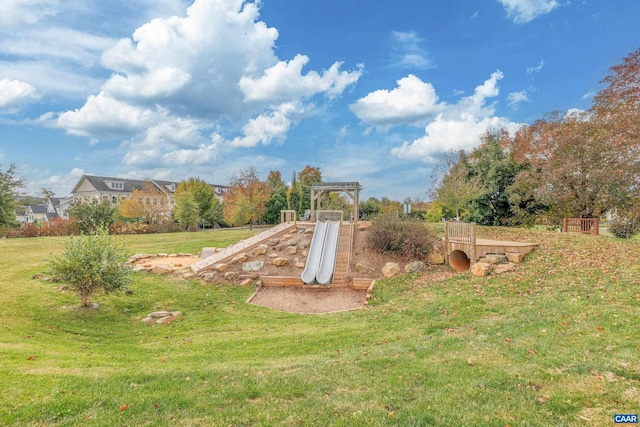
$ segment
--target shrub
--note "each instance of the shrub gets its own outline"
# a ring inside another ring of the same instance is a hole
[[[107,230],[103,228],[94,235],[85,235],[78,237],[72,237],[63,255],[54,259],[49,262],[49,273],[63,281],[69,283],[71,289],[78,293],[81,299],[81,306],[87,308],[90,304],[90,298],[94,293],[101,292],[107,294],[120,288],[131,281],[131,269],[127,262],[128,258],[122,245],[113,241],[109,235]]]
[[[385,215],[383,214],[376,217],[372,222],[368,238],[368,245],[373,249],[379,252],[399,255],[408,258],[423,258],[427,256],[434,243],[435,238],[423,223],[413,220],[404,220],[393,214]]]
[[[609,230],[615,237],[622,238],[630,238],[639,233],[640,231],[640,215],[634,215],[636,216],[617,217],[610,222],[609,226]]]

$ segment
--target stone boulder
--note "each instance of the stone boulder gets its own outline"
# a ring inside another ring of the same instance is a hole
[[[513,271],[516,269],[516,265],[513,263],[506,263],[508,264],[504,264],[496,265],[494,269],[493,273],[498,274],[504,273],[506,272]]]
[[[268,249],[268,245],[264,244],[261,244],[252,250],[253,255],[257,256],[266,254]]]
[[[405,265],[404,269],[406,273],[412,273],[425,271],[427,269],[426,264],[422,261],[414,261]]]
[[[286,253],[290,255],[295,255],[297,252],[297,247],[295,246],[290,246],[286,248]]]
[[[224,272],[226,269],[228,265],[225,263],[219,263],[212,266],[211,269],[218,272]]]
[[[522,262],[524,258],[524,254],[519,253],[515,252],[511,252],[513,253],[507,253],[506,256],[507,260],[512,263],[520,263]]]
[[[470,272],[476,276],[480,277],[485,276],[489,274],[493,271],[494,267],[492,264],[484,262],[477,262],[470,266]]]
[[[289,259],[281,257],[279,257],[272,260],[273,265],[280,267],[289,265]]]
[[[165,275],[167,275],[173,273],[174,269],[171,265],[167,264],[156,264],[152,269],[151,271],[156,274]]]
[[[260,271],[264,266],[264,262],[262,261],[253,261],[249,262],[245,262],[242,267],[242,270],[247,272],[250,271]]]
[[[240,253],[233,258],[231,262],[233,264],[238,264],[246,262],[248,259],[248,255],[245,253]]]
[[[503,254],[488,254],[480,261],[495,265],[508,263],[507,262],[507,257]]]
[[[389,278],[389,277],[393,277],[397,275],[401,272],[401,268],[399,264],[393,262],[389,262],[385,264],[386,265],[382,268],[382,272],[383,276]]]
[[[225,273],[224,274],[224,279],[228,281],[233,282],[237,281],[239,277],[239,273],[235,272],[227,272]]]
[[[268,246],[276,246],[281,241],[277,238],[272,238],[267,241]]]
[[[358,262],[355,267],[356,271],[363,274],[372,273],[373,271],[373,269],[365,264],[360,262]]]
[[[427,257],[427,261],[429,264],[440,265],[445,263],[444,255],[437,252],[430,252]]]

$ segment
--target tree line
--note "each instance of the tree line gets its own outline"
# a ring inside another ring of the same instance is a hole
[[[486,225],[530,226],[534,224],[559,225],[564,217],[600,217],[609,213],[616,221],[625,221],[637,229],[640,225],[640,48],[623,59],[621,64],[613,66],[603,81],[607,85],[594,97],[592,107],[586,111],[552,112],[530,125],[525,125],[512,136],[502,129],[490,131],[481,136],[480,146],[470,152],[449,152],[441,164],[432,193],[431,217],[453,217]]]

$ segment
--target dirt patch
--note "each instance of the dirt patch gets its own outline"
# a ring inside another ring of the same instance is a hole
[[[282,311],[309,314],[316,314],[327,313],[359,309],[363,307],[366,300],[366,291],[355,290],[347,288],[319,289],[288,287],[261,287],[248,302],[252,304]]]
[[[138,260],[132,263],[134,266],[138,266],[150,269],[157,265],[162,264],[169,265],[175,269],[180,269],[189,267],[200,260],[200,256],[190,255],[164,256],[153,255],[149,257]]]

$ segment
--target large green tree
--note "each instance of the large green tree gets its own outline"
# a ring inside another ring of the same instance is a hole
[[[478,187],[478,194],[469,202],[469,212],[466,219],[482,225],[509,225],[514,214],[511,208],[510,197],[510,188],[520,167],[508,149],[510,141],[509,134],[505,129],[494,131],[489,131],[481,137],[481,144],[469,155],[470,178],[471,182]]]
[[[200,216],[199,215],[199,206],[193,193],[189,191],[182,191],[175,196],[176,204],[174,208],[174,215],[179,224],[186,230],[194,231],[197,227]]]
[[[16,200],[17,190],[23,187],[24,183],[23,180],[17,177],[17,166],[13,163],[4,172],[0,167],[0,227],[16,227],[19,225],[16,219],[16,210],[19,206]]]
[[[207,183],[203,180],[195,177],[192,177],[185,181],[182,181],[178,186],[176,190],[176,199],[180,193],[185,192],[191,193],[198,206],[198,221],[200,222],[204,221],[209,223],[208,219],[212,219],[218,215],[213,211],[216,198],[215,195],[215,191],[212,186]],[[219,211],[219,207],[214,207]]]

